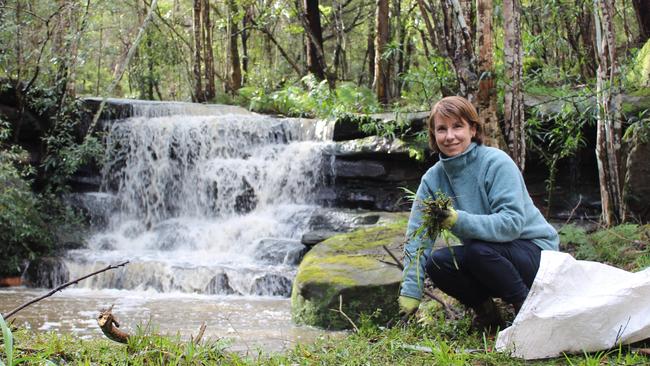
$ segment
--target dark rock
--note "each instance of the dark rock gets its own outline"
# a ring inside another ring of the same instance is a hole
[[[377,223],[380,218],[380,216],[376,214],[368,214],[370,215],[365,215],[359,216],[354,218],[353,223],[356,225],[373,225]]]
[[[243,193],[235,197],[235,211],[240,214],[244,214],[254,210],[257,205],[258,201],[257,197],[253,188],[246,180],[247,179],[242,178],[242,183]]]
[[[256,260],[264,263],[273,265],[278,264],[293,265],[297,265],[305,254],[307,247],[296,240],[266,238],[258,241],[253,255]]]
[[[23,283],[29,287],[48,288],[54,288],[69,281],[70,277],[69,271],[63,260],[61,258],[53,257],[43,257],[31,261],[28,266],[23,275]]]
[[[333,236],[342,233],[337,231],[325,230],[315,230],[306,233],[302,235],[301,242],[303,244],[310,247],[323,241]]]
[[[374,178],[383,176],[386,174],[386,170],[382,163],[375,161],[364,160],[352,161],[337,159],[336,158],[334,166],[336,177],[367,177]]]
[[[292,283],[290,280],[283,276],[276,274],[266,274],[262,276],[254,279],[250,294],[262,296],[281,296],[286,297],[290,296]]]
[[[205,289],[205,293],[208,294],[230,295],[238,293],[230,286],[228,276],[224,273],[219,273],[211,279]]]

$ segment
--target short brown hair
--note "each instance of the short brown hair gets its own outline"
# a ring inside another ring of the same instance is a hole
[[[436,116],[451,117],[465,120],[470,126],[476,128],[476,135],[472,137],[472,141],[480,145],[483,141],[484,131],[477,112],[475,108],[466,98],[458,96],[451,96],[440,99],[433,107],[427,122],[429,142],[429,146],[433,152],[439,152],[435,139],[434,124]]]

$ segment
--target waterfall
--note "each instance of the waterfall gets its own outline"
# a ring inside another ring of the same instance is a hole
[[[138,109],[137,102],[133,107],[134,117],[114,122],[108,127],[101,192],[84,194],[88,207],[102,206],[93,212],[94,231],[87,239],[86,248],[68,251],[66,261],[72,278],[119,261],[130,260],[129,266],[90,278],[83,285],[87,287],[191,293],[288,296],[297,264],[305,248],[300,242],[301,235],[308,229],[310,217],[318,210],[328,189],[331,162],[324,152],[329,147],[323,122],[267,117],[230,108],[190,108],[191,104],[144,104]]]

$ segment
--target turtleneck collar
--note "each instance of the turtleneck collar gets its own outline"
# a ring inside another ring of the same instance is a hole
[[[476,158],[475,152],[477,145],[475,142],[471,142],[467,149],[463,152],[459,154],[452,157],[448,157],[440,152],[439,159],[444,169],[448,173],[453,173],[458,171],[462,169],[472,161]]]

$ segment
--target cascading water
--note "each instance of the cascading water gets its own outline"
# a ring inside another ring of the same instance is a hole
[[[213,294],[270,295],[288,296],[297,263],[305,248],[299,240],[315,210],[319,208],[319,196],[327,187],[329,160],[322,154],[328,143],[317,138],[313,124],[307,129],[299,119],[279,119],[247,113],[219,113],[219,109],[201,110],[202,115],[173,115],[147,106],[135,117],[113,123],[107,134],[107,150],[102,179],[103,193],[86,194],[86,207],[99,206],[104,208],[92,212],[97,231],[87,239],[87,248],[68,251],[65,262],[72,278],[120,261],[130,260],[125,269],[111,271],[83,282],[84,287]]]

